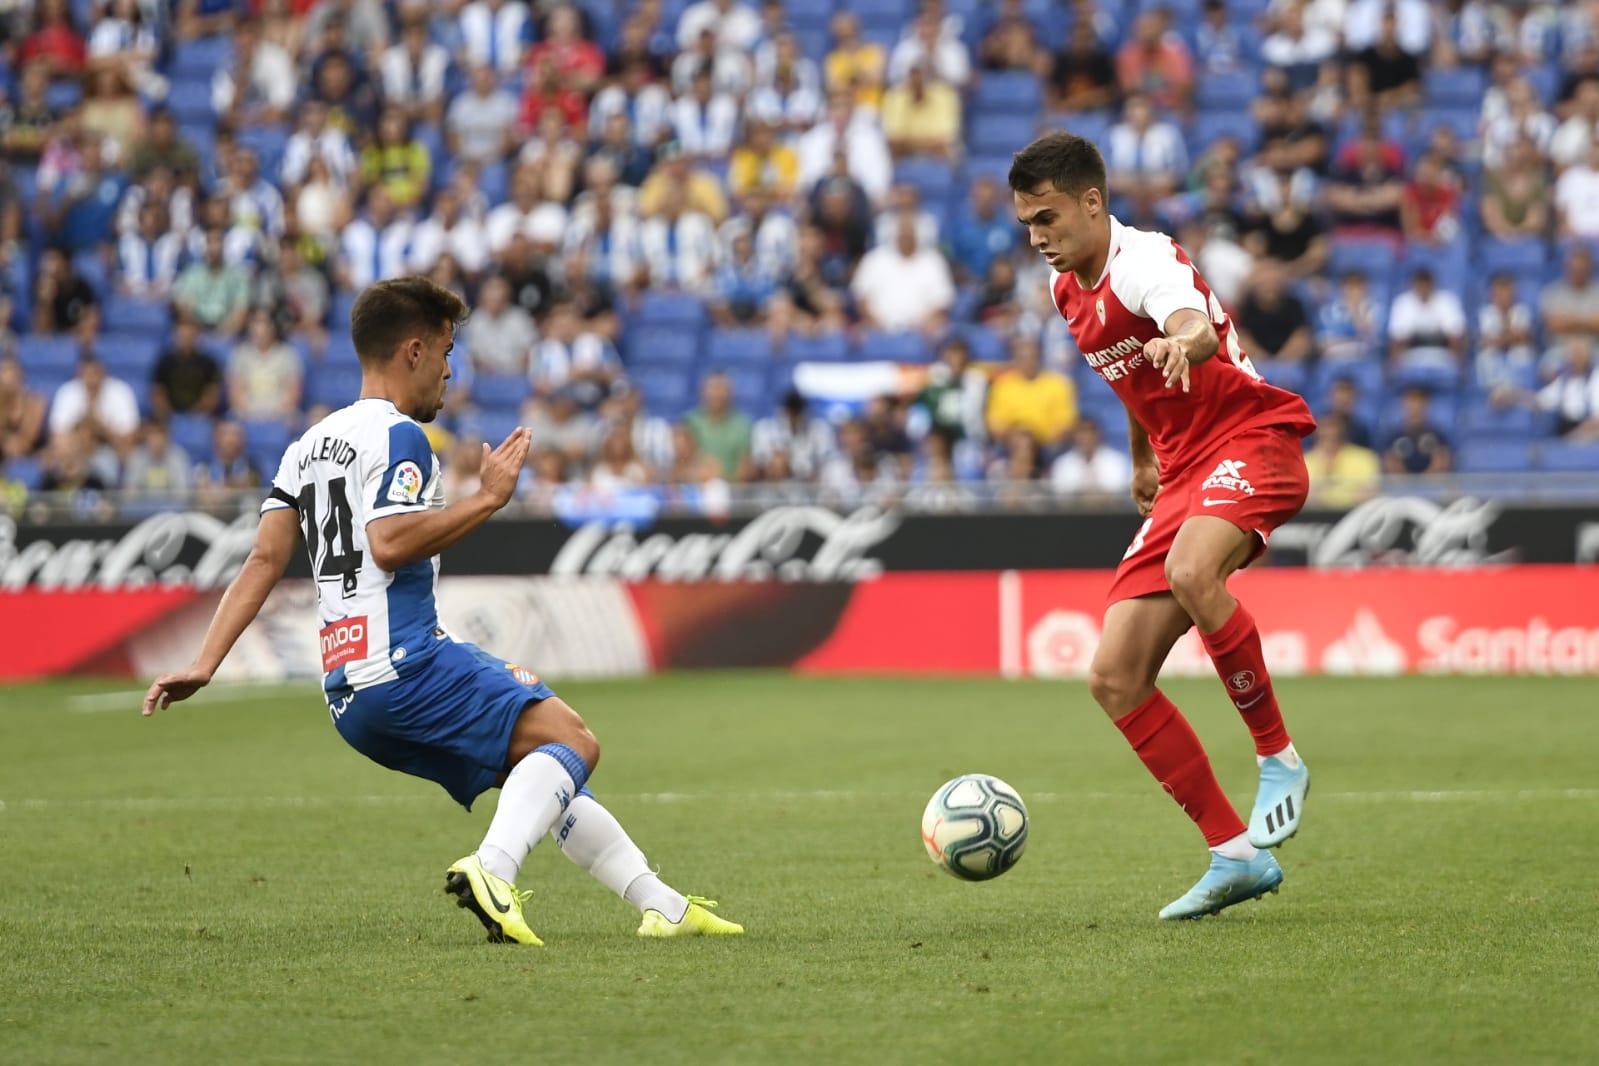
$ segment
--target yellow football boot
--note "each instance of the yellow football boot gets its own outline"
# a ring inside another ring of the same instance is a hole
[[[707,935],[711,936],[742,935],[745,929],[740,925],[717,916],[710,912],[719,905],[715,901],[691,895],[687,896],[688,906],[681,922],[672,923],[660,911],[653,909],[645,910],[637,935],[641,937],[654,938]]]
[[[511,942],[543,947],[543,943],[526,924],[523,913],[523,905],[532,895],[531,890],[519,891],[510,883],[488,872],[474,854],[459,860],[447,869],[445,893],[456,897],[458,906],[471,910],[487,929],[490,943]]]

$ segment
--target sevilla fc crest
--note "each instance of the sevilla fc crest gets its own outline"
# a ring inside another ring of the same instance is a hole
[[[1096,299],[1095,310],[1099,322],[1103,327],[1106,322],[1106,316],[1105,303],[1103,297]]]

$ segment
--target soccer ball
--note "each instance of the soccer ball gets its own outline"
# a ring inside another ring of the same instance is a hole
[[[964,880],[979,881],[993,879],[1013,867],[1024,852],[1028,831],[1028,814],[1019,793],[1001,779],[983,774],[965,774],[942,785],[933,795],[924,811],[921,828],[922,840],[932,861],[951,874]]]

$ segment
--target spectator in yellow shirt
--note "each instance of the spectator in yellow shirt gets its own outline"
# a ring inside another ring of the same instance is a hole
[[[1079,418],[1074,384],[1061,373],[1043,368],[1039,344],[1033,337],[1017,336],[1011,342],[1012,365],[997,377],[990,387],[986,418],[990,439],[1003,440],[1015,430],[1024,430],[1033,436],[1046,460],[1054,457],[1065,445],[1067,436]]]
[[[827,92],[854,90],[856,106],[877,109],[881,101],[887,61],[886,53],[881,46],[861,39],[858,16],[847,10],[836,13],[830,27],[835,45],[823,63]]]
[[[1345,417],[1338,415],[1325,415],[1319,419],[1312,445],[1305,457],[1309,477],[1311,498],[1320,504],[1338,508],[1351,507],[1374,495],[1380,486],[1381,460],[1375,451],[1347,442]]]
[[[732,152],[729,167],[729,188],[736,201],[753,189],[759,187],[766,188],[778,201],[787,201],[794,193],[798,175],[798,156],[791,147],[776,142],[771,124],[751,121],[748,126],[745,142]]]
[[[884,95],[882,106],[882,126],[893,156],[917,155],[949,159],[954,154],[960,138],[961,124],[961,103],[958,93],[950,85],[929,78],[927,62],[921,61],[910,67],[905,82],[892,88]]]
[[[636,206],[641,217],[650,217],[662,211],[669,187],[681,188],[686,210],[701,212],[718,224],[728,218],[729,206],[720,181],[707,171],[691,167],[690,161],[678,141],[668,141],[660,150],[658,163],[639,190]]]
[[[429,185],[431,173],[431,156],[426,146],[412,136],[411,123],[401,108],[391,107],[385,110],[379,120],[376,139],[363,150],[361,161],[361,178],[366,185],[381,183],[387,191],[393,204],[401,210],[418,206]]]

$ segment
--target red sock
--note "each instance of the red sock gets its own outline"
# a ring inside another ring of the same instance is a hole
[[[1254,738],[1258,755],[1265,756],[1281,752],[1290,742],[1264,660],[1259,632],[1254,619],[1240,602],[1227,621],[1215,632],[1202,635],[1205,646],[1223,683]]]
[[[1166,792],[1170,794],[1203,832],[1208,846],[1214,847],[1245,832],[1246,827],[1215,778],[1207,754],[1188,722],[1171,701],[1158,688],[1146,701],[1114,723],[1124,734],[1136,753]]]

